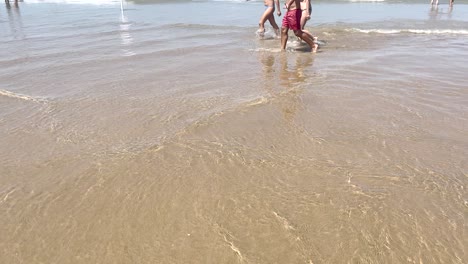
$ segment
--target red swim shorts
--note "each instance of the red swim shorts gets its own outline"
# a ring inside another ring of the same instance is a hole
[[[300,23],[302,12],[300,9],[294,9],[296,10],[291,10],[286,13],[283,19],[282,23],[282,27],[285,28],[289,28],[293,30],[298,30],[301,28]]]

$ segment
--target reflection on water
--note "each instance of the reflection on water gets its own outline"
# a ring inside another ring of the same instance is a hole
[[[268,93],[272,99],[275,99],[281,110],[286,121],[292,122],[301,102],[300,96],[303,91],[304,87],[310,84],[309,78],[310,78],[313,61],[313,56],[307,53],[305,54],[300,53],[292,54],[280,53],[282,54],[275,54],[268,52],[261,52],[258,56],[263,66],[263,70],[264,88]]]
[[[433,20],[448,19],[452,19],[452,16],[453,6],[448,5],[447,9],[441,8],[437,5],[432,5],[429,10],[428,14],[429,16],[429,20]]]
[[[428,13],[429,15],[429,19],[432,20],[436,20],[438,15],[438,10],[439,12],[438,6],[431,5],[431,7]]]
[[[307,82],[309,75],[307,71],[311,66],[313,62],[313,58],[310,54],[306,54],[298,53],[293,57],[294,64],[290,65],[288,62],[288,57],[285,53],[280,56],[281,65],[280,78],[283,82],[281,84],[285,87],[290,87],[294,85],[299,85],[299,84]]]
[[[287,122],[293,123],[294,119],[299,107],[301,100],[300,95],[303,89],[301,85],[307,84],[308,76],[308,70],[313,62],[312,56],[308,54],[296,54],[292,59],[286,54],[281,54],[280,58],[280,62],[281,68],[279,75],[280,81],[280,85],[285,88],[287,92],[285,99],[281,101],[281,105],[283,116]],[[294,61],[293,65],[288,65],[288,59]]]
[[[311,73],[310,72],[313,62],[313,57],[308,54],[296,53],[298,54],[284,54],[286,53],[277,54],[266,52],[260,52],[258,57],[263,66],[263,76],[265,83],[265,89],[272,94],[278,93],[272,89],[276,84],[275,80],[279,78],[279,84],[287,90],[299,87],[302,83],[307,83]]]
[[[121,17],[120,21],[119,30],[121,41],[123,56],[132,56],[137,54],[135,52],[131,50],[131,47],[134,41],[132,36],[130,33],[132,24],[128,19],[125,13],[123,5],[123,0],[122,0],[121,5]]]
[[[20,9],[20,7],[17,0],[14,2],[13,7],[11,5],[7,0],[6,3],[6,9],[7,11],[10,28],[11,33],[14,39],[18,40],[22,40],[26,37],[25,36],[23,32],[23,26],[21,14]]]

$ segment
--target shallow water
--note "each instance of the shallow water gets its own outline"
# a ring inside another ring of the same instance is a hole
[[[467,100],[468,6],[457,1],[452,10],[444,3],[433,9],[426,3],[367,3],[317,2],[309,28],[323,44],[319,53],[313,55],[291,35],[287,52],[279,52],[279,40],[255,38],[256,23],[262,10],[262,2],[210,1],[191,2],[143,1],[126,2],[122,11],[118,2],[94,4],[42,3],[27,2],[0,8],[0,235],[1,263],[392,263],[467,263],[466,249],[468,122]]]

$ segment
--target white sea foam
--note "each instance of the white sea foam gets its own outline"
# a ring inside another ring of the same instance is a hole
[[[31,96],[17,93],[12,92],[5,90],[1,90],[0,88],[0,96],[3,96],[15,99],[23,100],[27,101],[31,101],[39,103],[42,103],[46,101],[44,98],[36,97]]]
[[[349,2],[384,2],[387,0],[349,0]]]
[[[360,29],[354,28],[348,31],[350,31],[365,33],[387,34],[411,33],[415,34],[440,35],[468,35],[468,30],[464,30],[444,29]]]
[[[258,48],[254,49],[249,49],[249,51],[256,52],[263,52],[280,53],[282,51],[281,48]]]
[[[121,1],[119,0],[26,0],[27,3],[48,3],[67,4],[83,4],[102,5],[116,5],[121,3]]]

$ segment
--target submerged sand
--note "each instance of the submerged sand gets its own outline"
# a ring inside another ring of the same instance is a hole
[[[467,136],[466,39],[462,33],[389,34],[350,31],[342,26],[323,26],[316,29],[324,42],[320,53],[313,55],[300,52],[276,52],[276,40],[254,40],[253,28],[175,24],[169,27],[186,36],[182,44],[164,34],[169,26],[159,27],[135,15],[111,24],[111,9],[103,8],[97,14],[109,14],[100,27],[109,33],[82,33],[55,41],[66,46],[45,48],[46,39],[21,39],[21,48],[36,47],[30,56],[5,57],[0,78],[0,212],[0,262],[7,263],[466,263],[467,169],[468,140]],[[80,15],[83,11],[71,9],[70,14]],[[65,34],[51,29],[43,29],[50,33]],[[86,41],[88,45],[82,48],[78,41]]]

